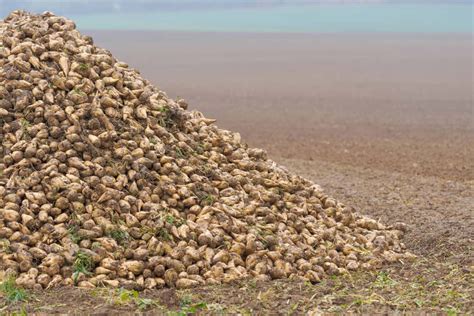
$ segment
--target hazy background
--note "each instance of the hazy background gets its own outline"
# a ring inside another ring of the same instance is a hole
[[[373,0],[359,1],[349,0],[293,1],[281,0],[259,1],[225,0],[216,1],[208,0],[182,0],[178,1],[164,0],[140,0],[136,1],[124,0],[105,0],[99,1],[75,0],[0,0],[0,15],[5,15],[12,10],[20,8],[35,12],[50,11],[73,18],[81,29],[136,30],[155,30],[261,32],[468,32],[472,30],[472,0],[421,0],[417,1]]]
[[[228,9],[233,8],[242,8],[255,7],[264,8],[289,5],[333,4],[352,4],[356,3],[369,4],[375,4],[379,3],[392,4],[472,4],[472,0],[318,0],[263,0],[258,1],[240,0],[152,0],[1,0],[0,3],[3,13],[19,8],[31,10],[46,10],[51,7],[56,7],[57,14],[84,13],[98,13],[102,11],[108,12],[109,10],[118,11],[125,10],[130,11],[153,10],[175,10],[224,8]]]

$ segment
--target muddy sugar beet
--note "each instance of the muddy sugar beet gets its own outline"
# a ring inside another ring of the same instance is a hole
[[[317,282],[329,275],[344,274],[351,270],[374,269],[385,263],[411,257],[400,240],[404,230],[403,225],[387,226],[355,213],[352,208],[328,196],[316,185],[287,171],[267,158],[265,151],[248,147],[241,142],[239,134],[219,129],[199,112],[189,111],[184,100],[174,101],[106,50],[94,46],[91,38],[80,34],[72,21],[46,13],[37,16],[16,10],[0,23],[0,164],[0,270],[5,274],[13,274],[20,286],[38,289],[64,285],[125,287],[139,289],[169,287],[185,288],[252,278],[259,280],[290,278]]]

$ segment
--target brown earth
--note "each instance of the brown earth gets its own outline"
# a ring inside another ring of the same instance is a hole
[[[169,289],[139,293],[125,290],[60,288],[38,293],[29,293],[29,301],[3,305],[0,312],[25,311],[29,313],[120,314],[138,312],[183,315],[190,313],[211,314],[262,314],[345,313],[349,311],[361,313],[420,313],[469,314],[474,312],[474,227],[474,122],[472,84],[472,38],[468,35],[289,35],[153,33],[126,33],[91,32],[101,46],[108,47],[120,58],[129,62],[171,95],[184,97],[190,101],[191,106],[217,118],[219,126],[241,132],[250,145],[266,148],[277,162],[319,184],[332,196],[385,223],[404,221],[409,228],[404,240],[409,250],[419,256],[414,262],[402,262],[373,271],[331,278],[314,285],[286,280],[261,283],[245,280],[239,283],[181,291]]]

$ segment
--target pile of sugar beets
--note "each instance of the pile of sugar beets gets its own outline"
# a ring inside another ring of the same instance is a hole
[[[390,227],[358,214],[351,208],[326,195],[319,186],[289,172],[268,159],[265,150],[250,148],[242,143],[239,134],[217,128],[212,120],[195,111],[188,111],[184,100],[174,101],[104,49],[94,46],[91,38],[80,34],[71,20],[45,12],[39,16],[16,10],[0,22],[0,271],[5,275],[13,275],[18,285],[27,288],[40,289],[63,285],[75,285],[88,288],[104,286],[144,289],[167,287],[185,288],[252,278],[258,280],[289,278],[318,282],[324,277],[359,269],[375,269],[382,264],[412,257],[400,240],[406,227],[401,222]]]

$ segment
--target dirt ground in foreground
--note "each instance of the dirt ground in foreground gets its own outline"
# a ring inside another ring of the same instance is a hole
[[[172,96],[178,93],[190,101],[190,106],[218,119],[218,125],[239,132],[250,145],[266,148],[273,159],[291,170],[320,184],[326,192],[361,212],[385,223],[404,222],[410,227],[404,239],[407,249],[419,257],[412,262],[401,262],[373,271],[364,271],[326,279],[316,285],[286,280],[258,283],[246,279],[238,283],[179,291],[167,289],[137,293],[129,290],[61,288],[40,292],[29,292],[27,301],[8,305],[0,295],[0,313],[77,314],[150,314],[180,315],[195,314],[290,315],[330,313],[399,314],[474,314],[474,114],[472,104],[472,69],[467,66],[472,60],[472,38],[438,38],[368,37],[344,38],[331,35],[317,37],[297,36],[281,38],[277,35],[240,35],[231,38],[224,34],[124,34],[98,33],[96,37],[99,43],[135,66]],[[159,45],[165,39],[168,45]]]

